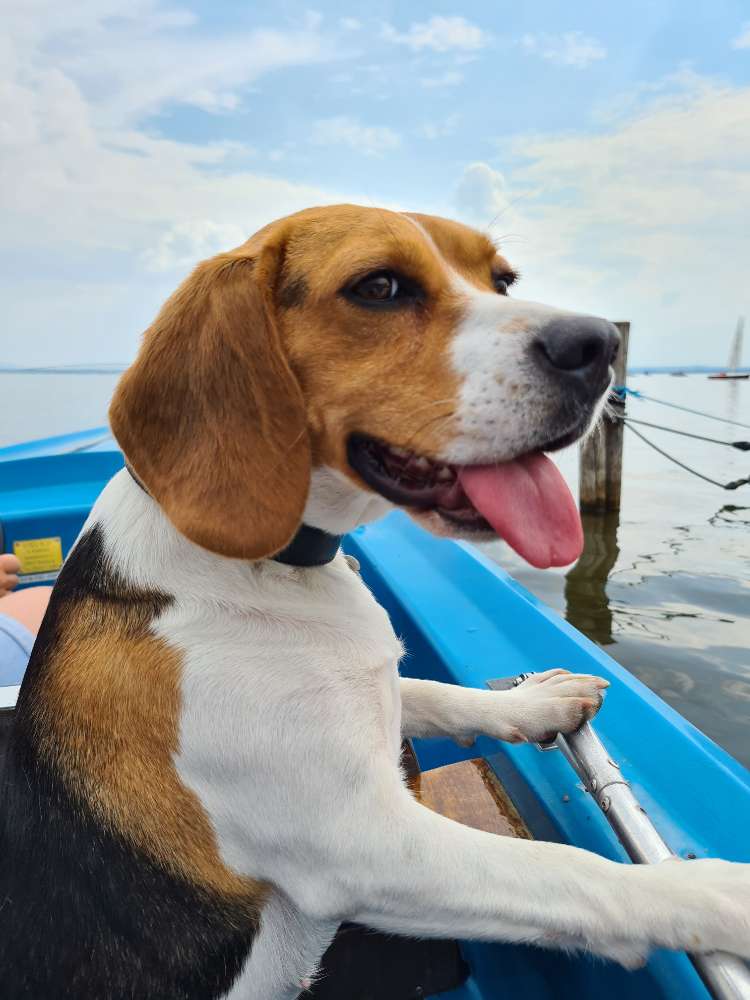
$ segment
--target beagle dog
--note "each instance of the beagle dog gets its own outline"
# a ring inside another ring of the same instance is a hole
[[[581,549],[580,525],[570,496],[545,452],[577,440],[598,417],[610,380],[617,335],[611,324],[507,296],[516,274],[485,235],[444,219],[343,205],[305,211],[267,226],[242,246],[199,265],[161,310],[113,398],[110,423],[129,463],[104,489],[60,575],[22,686],[6,756],[0,825],[0,980],[5,1000],[208,1000],[292,1000],[309,981],[341,921],[407,935],[488,939],[584,949],[634,967],[655,947],[750,954],[750,866],[711,860],[644,866],[621,865],[567,845],[508,839],[464,827],[419,805],[406,788],[399,765],[404,736],[530,740],[574,728],[597,711],[604,680],[555,670],[532,677],[512,692],[490,692],[398,677],[402,647],[382,609],[338,549],[338,536],[399,506],[432,532],[476,538],[501,536],[538,567],[571,562]]]

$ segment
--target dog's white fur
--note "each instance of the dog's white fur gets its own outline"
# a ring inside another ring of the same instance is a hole
[[[481,461],[502,462],[538,448],[543,442],[540,438],[553,420],[554,412],[542,371],[529,358],[530,346],[545,323],[566,314],[562,311],[538,303],[500,296],[477,288],[455,274],[453,284],[469,303],[469,308],[456,333],[452,348],[452,364],[462,377],[462,387],[458,410],[458,432],[446,447],[445,460],[457,464],[475,464]],[[570,428],[558,427],[560,435]]]
[[[575,724],[570,696],[596,698],[595,679],[554,672],[537,676],[512,692],[484,692],[426,681],[399,679],[397,666],[402,650],[385,613],[341,554],[325,567],[304,570],[270,561],[251,563],[211,554],[177,532],[155,502],[122,470],[105,489],[86,524],[101,526],[111,567],[134,585],[168,591],[175,601],[155,622],[155,631],[183,654],[180,750],[176,763],[181,779],[198,796],[212,822],[224,862],[238,872],[269,881],[274,887],[246,968],[228,995],[235,1000],[293,1000],[308,979],[341,920],[354,920],[392,932],[578,946],[634,966],[655,946],[696,950],[724,949],[750,955],[750,868],[714,860],[646,867],[617,864],[570,846],[505,839],[459,825],[418,805],[404,785],[399,766],[401,736],[448,735],[465,742],[479,732],[503,739],[531,739]],[[361,490],[342,484],[335,498],[326,475],[323,490],[310,504],[367,516]]]

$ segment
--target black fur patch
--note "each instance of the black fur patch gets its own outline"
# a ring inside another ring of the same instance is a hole
[[[144,628],[154,611],[165,607],[171,599],[159,593],[132,592],[106,568],[100,532],[95,528],[80,540],[61,572],[31,659],[7,741],[0,785],[0,995],[5,1000],[206,1000],[223,996],[233,984],[251,950],[258,919],[241,904],[177,879],[110,831],[103,828],[84,801],[75,797],[52,765],[38,754],[33,707],[35,689],[43,683],[46,664],[72,599],[83,595],[106,601],[140,602]]]
[[[308,284],[302,276],[290,279],[282,285],[279,294],[279,303],[281,307],[286,309],[301,306],[304,302],[309,292]]]

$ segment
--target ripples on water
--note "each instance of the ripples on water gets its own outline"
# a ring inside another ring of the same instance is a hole
[[[750,485],[727,493],[673,466],[626,430],[622,510],[619,516],[585,517],[586,549],[578,565],[567,571],[534,571],[498,542],[486,547],[519,581],[556,609],[740,761],[750,764]],[[0,445],[102,424],[115,379],[107,376],[0,376],[0,392],[4,401]],[[682,379],[665,376],[631,377],[629,385],[651,395],[750,424],[750,382],[720,383],[697,374]],[[643,428],[659,445],[713,478],[726,481],[750,475],[750,454]],[[750,439],[750,430],[702,419],[650,403],[630,400],[627,408],[631,416],[727,440]],[[577,450],[562,453],[559,463],[571,485],[577,481]]]

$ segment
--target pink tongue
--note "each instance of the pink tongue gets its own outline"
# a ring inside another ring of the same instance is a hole
[[[531,565],[540,568],[568,565],[579,557],[583,548],[582,526],[575,502],[560,472],[550,459],[539,452],[499,465],[467,467],[459,472],[460,483],[473,505],[508,544]]]

